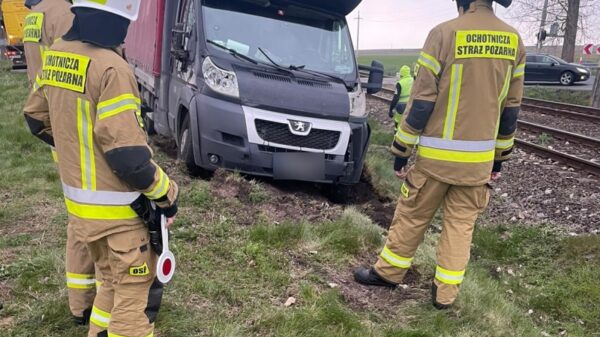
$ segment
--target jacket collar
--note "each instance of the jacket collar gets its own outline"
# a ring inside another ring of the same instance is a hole
[[[473,13],[479,11],[493,11],[492,5],[489,1],[485,0],[477,0],[472,3],[471,4],[467,13]]]

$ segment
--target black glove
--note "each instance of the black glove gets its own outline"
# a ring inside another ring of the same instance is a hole
[[[502,168],[503,161],[495,161],[493,167],[492,172],[497,173],[501,172]]]
[[[394,116],[394,110],[391,106],[388,112],[388,116],[391,118],[395,117]]]
[[[164,210],[156,206],[156,204],[148,199],[145,195],[141,194],[131,205],[132,208],[144,222],[148,228],[150,239],[150,244],[152,248],[158,255],[162,254],[163,249],[162,242],[161,215],[166,214]],[[168,209],[175,207],[175,214],[177,210],[176,203]]]
[[[408,162],[408,158],[396,157],[394,163],[394,169],[395,171],[399,171],[404,167],[406,166]]]

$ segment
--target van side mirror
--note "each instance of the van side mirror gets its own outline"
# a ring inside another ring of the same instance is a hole
[[[183,61],[187,59],[189,53],[185,49],[184,43],[186,34],[184,28],[184,23],[177,23],[172,30],[172,35],[171,54],[179,61]]]
[[[359,70],[365,71],[369,71],[369,78],[367,83],[361,83],[362,87],[366,89],[368,94],[373,94],[377,93],[381,90],[383,86],[384,68],[383,64],[377,61],[373,60],[370,66],[359,65]]]

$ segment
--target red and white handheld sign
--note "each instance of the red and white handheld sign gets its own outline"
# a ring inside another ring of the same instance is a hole
[[[168,230],[166,226],[167,221],[165,216],[161,214],[161,225],[162,237],[163,251],[161,255],[159,256],[157,264],[157,277],[160,282],[164,284],[170,282],[174,274],[176,266],[175,257],[169,249],[169,236]]]

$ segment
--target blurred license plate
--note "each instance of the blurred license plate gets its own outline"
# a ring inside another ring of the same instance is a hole
[[[273,153],[273,173],[275,179],[286,180],[295,180],[320,181],[325,179],[325,155],[322,153]]]

